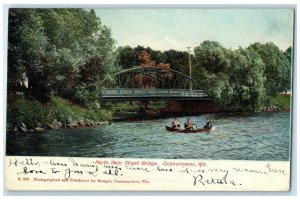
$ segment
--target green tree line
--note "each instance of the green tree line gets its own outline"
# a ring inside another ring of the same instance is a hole
[[[96,101],[101,97],[101,85],[111,71],[115,69],[115,61],[114,46],[115,42],[111,37],[111,30],[102,24],[100,19],[96,15],[94,10],[78,9],[9,9],[8,34],[8,92],[15,93],[26,80],[28,81],[28,95],[43,102],[48,102],[51,95],[56,95],[79,103],[85,105],[91,104]]]
[[[236,50],[228,49],[224,47],[216,41],[203,41],[200,45],[195,47],[191,56],[192,70],[192,78],[197,81],[199,87],[204,90],[218,102],[228,109],[236,111],[241,111],[245,110],[250,111],[258,110],[263,107],[269,105],[268,97],[275,96],[281,92],[285,92],[291,89],[291,76],[292,54],[292,48],[290,47],[284,51],[280,50],[278,46],[271,42],[264,44],[257,42],[245,48],[240,47]],[[138,56],[140,51],[144,49],[148,50],[151,54],[152,59],[158,63],[169,63],[172,69],[176,70],[188,75],[189,74],[188,53],[171,49],[163,52],[154,50],[149,47],[138,46],[133,48],[129,46],[125,46],[117,48],[117,61],[120,66],[125,69],[138,65]]]
[[[164,51],[154,50],[149,47],[139,46],[135,47],[125,46],[115,47],[115,42],[111,35],[111,30],[103,24],[92,9],[9,9],[8,44],[8,94],[15,94],[27,80],[26,95],[41,102],[48,102],[51,96],[58,96],[84,106],[92,107],[99,104],[102,88],[107,81],[113,81],[111,75],[116,71],[139,65],[138,57],[141,50],[149,50],[153,59],[157,63],[169,63],[172,69],[179,71],[185,74],[189,74],[188,61],[189,54],[184,51],[171,50]],[[196,80],[199,86],[225,107],[234,110],[257,110],[268,103],[268,97],[291,89],[291,70],[293,50],[291,47],[284,51],[280,50],[274,43],[270,42],[263,44],[257,42],[245,48],[229,49],[224,47],[216,41],[205,41],[194,48],[194,52],[191,56],[192,64],[192,78]]]

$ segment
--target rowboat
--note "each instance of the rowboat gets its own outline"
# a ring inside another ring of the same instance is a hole
[[[166,130],[171,132],[182,133],[205,133],[215,131],[215,127],[208,128],[192,129],[176,129],[165,125]]]

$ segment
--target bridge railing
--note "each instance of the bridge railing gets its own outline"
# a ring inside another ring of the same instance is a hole
[[[102,91],[102,99],[107,100],[125,100],[132,99],[136,100],[139,99],[145,100],[162,99],[199,100],[206,100],[211,98],[205,93],[197,83],[197,82],[181,72],[172,69],[168,69],[157,67],[134,67],[132,68],[123,70],[117,73],[113,74],[114,80],[111,84],[105,85],[106,88]]]
[[[208,97],[208,96],[203,90],[199,90],[179,89],[161,89],[141,88],[116,88],[114,89],[105,89],[103,92],[103,97],[144,97],[148,97],[152,96],[157,97],[155,96],[168,97]]]

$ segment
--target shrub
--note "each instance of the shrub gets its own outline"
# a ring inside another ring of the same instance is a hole
[[[7,122],[12,125],[17,126],[21,124],[19,123],[24,123],[26,124],[28,128],[33,128],[36,124],[38,122],[42,123],[44,125],[50,122],[52,117],[51,116],[48,107],[36,101],[30,101],[22,99],[16,101],[12,104],[8,104],[7,107]]]
[[[41,123],[44,127],[56,120],[63,123],[64,126],[69,123],[73,121],[79,121],[84,119],[88,119],[96,121],[108,120],[108,121],[112,119],[112,112],[104,109],[102,109],[98,106],[92,109],[88,109],[77,105],[69,101],[59,97],[51,97],[51,101],[47,104],[43,104],[39,102],[26,99],[18,99],[13,102],[9,102],[7,108],[7,123],[10,127],[19,126],[21,123],[25,123],[28,128],[32,128],[36,126],[37,122]]]

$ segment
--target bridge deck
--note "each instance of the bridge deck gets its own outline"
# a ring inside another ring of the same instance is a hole
[[[103,92],[103,100],[210,100],[210,97],[202,90],[198,90],[176,89],[157,89],[135,88],[117,88],[115,89],[105,89]]]

